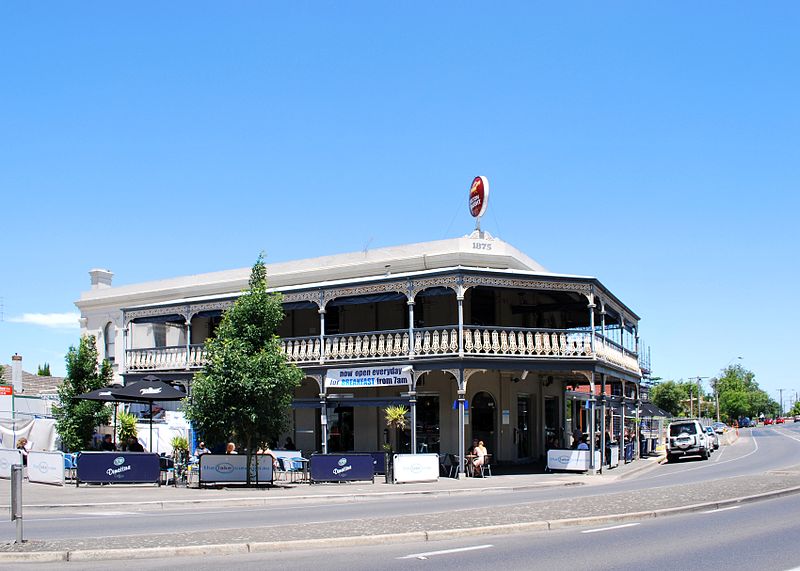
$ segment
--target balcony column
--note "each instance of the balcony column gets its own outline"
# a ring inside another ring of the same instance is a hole
[[[123,329],[123,341],[122,346],[123,350],[123,354],[119,371],[121,375],[127,372],[127,368],[129,333],[129,328],[130,324],[123,321],[124,324]]]
[[[321,446],[323,455],[328,453],[328,429],[327,408],[326,393],[324,391],[319,394],[321,409],[320,408],[321,422]]]
[[[409,398],[411,430],[411,442],[412,454],[417,454],[417,432],[416,428],[417,424],[417,414],[416,405],[417,401],[416,396],[417,395],[416,390],[409,391]]]
[[[320,318],[320,364],[323,364],[325,360],[325,315],[326,311],[325,308],[320,308],[318,311]]]
[[[604,466],[607,460],[606,456],[606,445],[607,447],[606,436],[607,429],[606,418],[607,411],[606,404],[606,378],[605,374],[601,374],[601,401],[602,405],[601,410],[602,415],[601,420],[601,439],[600,443],[601,451],[601,462],[600,473],[602,474]]]
[[[596,353],[595,334],[595,319],[594,310],[597,306],[591,301],[588,306],[589,310],[590,326],[591,333],[590,342],[591,350],[593,357]]]
[[[190,366],[191,336],[191,318],[187,318],[184,325],[185,327],[185,336],[186,340],[185,347],[186,345],[185,368],[188,370]]]
[[[464,357],[464,321],[463,306],[464,296],[463,291],[457,295],[458,315],[458,335],[459,355],[460,359]]]
[[[465,442],[465,401],[464,374],[463,369],[459,371],[460,379],[457,396],[458,408],[458,446],[456,455],[459,460],[458,475],[458,479],[462,479],[465,477],[464,468],[465,456],[464,458]]]
[[[414,355],[414,309],[415,301],[411,299],[407,301],[408,308],[409,322],[409,348],[408,355],[409,359],[413,359]]]
[[[607,336],[605,316],[606,316],[605,306],[602,304],[600,313],[601,317],[601,327],[602,341],[604,352],[604,356],[606,353],[606,334]]]
[[[641,452],[640,449],[640,411],[641,401],[638,395],[638,389],[637,391],[637,396],[635,401],[636,409],[635,424],[635,428],[633,436],[634,440],[634,459],[639,461]]]
[[[594,473],[598,468],[595,464],[596,438],[596,415],[595,410],[596,404],[595,383],[594,378],[595,374],[592,370],[590,383],[591,397],[589,401],[589,421],[590,469]]]

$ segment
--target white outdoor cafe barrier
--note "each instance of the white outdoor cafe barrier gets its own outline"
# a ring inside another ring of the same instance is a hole
[[[247,483],[247,455],[226,455],[204,454],[200,456],[199,469],[199,483]],[[257,455],[252,457],[251,470],[251,483],[273,483],[273,470],[272,455]],[[258,471],[256,475],[256,458],[258,458]]]
[[[64,485],[65,479],[65,467],[64,454],[61,452],[30,451],[28,455],[28,480],[31,482],[36,482],[49,484]]]
[[[547,464],[548,469],[553,470],[582,471],[588,471],[591,469],[590,464],[591,452],[587,450],[552,449],[548,451]],[[594,460],[594,464],[595,468],[600,468],[601,456],[599,451],[595,451]]]
[[[393,457],[393,479],[394,483],[408,483],[438,481],[440,471],[438,454],[395,454]]]
[[[0,478],[9,479],[11,478],[11,466],[16,464],[21,465],[23,464],[23,460],[21,451],[16,449],[0,449]]]

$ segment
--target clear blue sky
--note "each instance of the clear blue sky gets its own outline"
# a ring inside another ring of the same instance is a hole
[[[63,353],[78,340],[78,328],[50,327],[72,311],[93,267],[109,267],[119,284],[249,266],[263,249],[271,262],[458,236],[471,231],[466,195],[472,176],[485,174],[491,181],[491,199],[483,228],[513,244],[553,271],[597,276],[642,317],[641,336],[651,347],[654,373],[666,379],[713,375],[738,356],[776,400],[778,388],[800,390],[794,358],[798,353],[798,179],[800,6],[795,3],[553,3],[195,2],[182,3],[7,2],[0,5],[0,190],[2,197],[0,287],[4,320],[0,325],[0,363],[19,351],[28,371],[47,360],[56,374],[64,374]]]

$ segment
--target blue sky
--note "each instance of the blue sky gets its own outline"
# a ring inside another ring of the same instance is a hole
[[[186,2],[154,3],[44,2],[0,5],[0,231],[1,363],[19,351],[28,371],[47,360],[56,374],[64,373],[63,354],[79,335],[70,314],[94,267],[110,268],[116,285],[251,265],[262,249],[272,262],[464,235],[473,227],[465,198],[471,178],[480,173],[491,180],[491,200],[482,226],[554,271],[596,276],[642,317],[641,336],[651,348],[654,373],[666,379],[713,375],[738,356],[775,399],[778,389],[800,390],[796,369],[798,302],[792,285],[798,283],[798,72],[800,7],[793,3],[526,3]]]

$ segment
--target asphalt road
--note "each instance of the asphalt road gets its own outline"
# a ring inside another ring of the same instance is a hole
[[[211,570],[228,567],[240,571],[270,569],[316,569],[357,571],[390,570],[459,570],[477,568],[501,569],[505,571],[568,568],[595,570],[673,570],[767,569],[779,571],[800,568],[800,552],[794,548],[800,533],[800,496],[790,497],[722,509],[618,525],[579,527],[547,532],[507,535],[491,535],[453,540],[352,548],[343,543],[341,548],[307,551],[279,552],[195,558],[136,559],[137,571],[159,570],[166,567]],[[103,561],[94,563],[10,564],[5,569],[40,571],[62,570],[67,568],[91,570],[108,569],[113,562]]]
[[[395,517],[439,514],[458,519],[462,510],[479,509],[496,511],[524,504],[556,499],[599,496],[635,490],[650,489],[657,495],[662,487],[691,484],[735,476],[760,474],[800,463],[800,423],[742,431],[742,437],[735,445],[721,448],[707,462],[690,458],[662,466],[641,476],[602,486],[564,487],[458,496],[374,499],[348,503],[335,503],[325,500],[311,500],[272,507],[202,507],[152,512],[102,511],[78,514],[60,513],[33,515],[25,519],[25,535],[42,540],[81,539],[96,547],[103,546],[98,537],[168,534],[179,530],[183,532],[202,532],[276,526],[293,526],[316,523],[338,525],[344,521],[363,521],[390,515]],[[15,532],[12,522],[1,522],[0,527],[0,542],[13,540]]]

